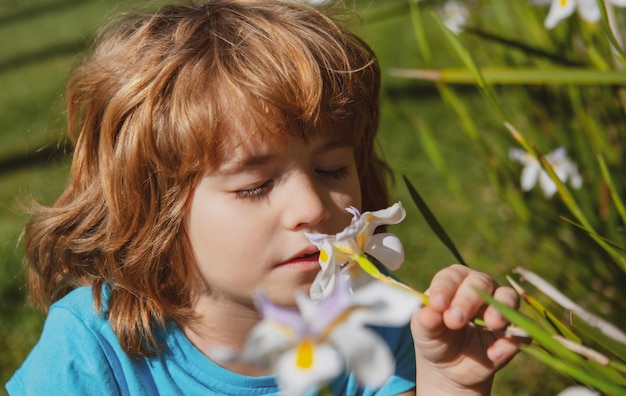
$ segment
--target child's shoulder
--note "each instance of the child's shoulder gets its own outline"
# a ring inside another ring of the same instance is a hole
[[[82,286],[73,290],[57,301],[51,306],[48,314],[48,318],[53,317],[66,317],[69,315],[79,320],[89,327],[95,326],[99,326],[106,320],[103,314],[96,309],[92,286]],[[108,293],[103,291],[103,306],[106,306],[106,298]]]

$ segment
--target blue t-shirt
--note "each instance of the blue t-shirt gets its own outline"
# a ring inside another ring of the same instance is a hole
[[[250,377],[231,372],[213,362],[192,345],[177,325],[170,323],[163,335],[164,348],[156,357],[132,359],[123,351],[108,320],[95,310],[91,287],[83,287],[73,291],[51,307],[40,339],[23,364],[7,384],[6,388],[10,395],[139,395],[272,395],[279,394],[274,376]],[[412,389],[415,385],[415,364],[414,351],[409,326],[401,328],[375,329],[389,344],[397,362],[396,373],[384,387],[377,391],[359,388],[353,374],[348,373],[335,380],[331,385],[333,395],[393,395]]]

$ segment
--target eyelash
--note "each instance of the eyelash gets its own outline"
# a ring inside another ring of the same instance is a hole
[[[258,186],[252,188],[235,191],[235,195],[237,199],[259,200],[266,197],[268,192],[270,191],[273,185],[273,181],[270,180]]]
[[[322,176],[338,180],[345,178],[349,173],[349,168],[347,167],[340,167],[340,168],[329,170],[317,170],[316,172]]]
[[[271,190],[274,184],[273,180],[270,180],[258,186],[252,188],[235,191],[235,195],[237,199],[260,200],[266,197]],[[338,180],[345,178],[349,173],[349,167],[342,167],[337,169],[327,170],[316,170],[316,173],[323,177]]]

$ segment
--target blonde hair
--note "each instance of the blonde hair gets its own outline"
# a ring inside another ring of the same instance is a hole
[[[198,279],[183,222],[190,196],[202,173],[219,163],[225,154],[224,140],[234,125],[243,121],[278,140],[287,133],[297,133],[305,139],[315,133],[337,134],[355,146],[365,211],[387,206],[386,167],[373,149],[378,124],[380,71],[372,50],[361,39],[327,15],[306,5],[279,1],[223,0],[164,7],[150,15],[125,16],[100,34],[93,51],[72,70],[67,87],[68,128],[75,147],[69,185],[52,207],[37,207],[26,229],[28,276],[32,301],[44,310],[75,287],[91,284],[98,309],[103,309],[102,287],[110,292],[105,312],[126,353],[137,356],[149,355],[159,350],[154,330],[171,319],[182,325],[192,318],[192,288]]]

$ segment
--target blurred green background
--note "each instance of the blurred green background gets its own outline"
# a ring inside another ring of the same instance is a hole
[[[382,116],[380,134],[381,149],[397,174],[392,197],[403,202],[408,214],[405,222],[392,228],[404,241],[407,259],[399,274],[402,279],[419,290],[425,290],[433,273],[456,260],[430,230],[409,196],[400,176],[407,175],[454,241],[470,266],[489,273],[501,283],[516,265],[539,270],[568,290],[590,273],[571,265],[571,261],[580,259],[580,252],[570,252],[562,242],[572,238],[559,222],[558,215],[565,209],[555,201],[546,201],[539,192],[527,193],[536,203],[521,210],[510,202],[519,203],[523,196],[518,187],[519,167],[500,165],[509,145],[515,145],[510,137],[499,138],[495,152],[491,136],[507,136],[477,89],[470,85],[457,86],[454,90],[484,139],[478,142],[468,137],[467,127],[441,96],[436,84],[391,76],[393,68],[442,67],[460,67],[462,63],[433,23],[424,26],[427,36],[431,38],[432,58],[426,62],[418,47],[408,0],[358,0],[355,8],[363,18],[353,26],[376,50],[383,70]],[[67,180],[70,153],[65,140],[63,95],[66,76],[78,53],[87,47],[99,26],[112,14],[141,3],[137,1],[101,0],[5,0],[0,3],[0,197],[0,384],[7,381],[37,340],[44,316],[28,306],[22,267],[23,254],[20,233],[27,218],[21,206],[32,198],[50,205],[62,190]],[[572,381],[526,356],[520,355],[496,377],[494,395],[555,395]],[[525,28],[533,27],[535,40],[547,40],[547,33],[538,31],[548,9],[509,2],[485,1],[483,28],[495,27],[485,21],[497,21],[500,27],[516,28],[520,38],[529,33]],[[521,85],[502,88],[498,93],[524,113],[551,115],[550,106],[558,107],[562,92]],[[495,53],[502,59],[526,59],[527,55],[521,47],[505,54],[501,44],[475,34],[469,37],[472,49],[480,49],[483,59],[492,60],[488,55]],[[620,287],[599,277],[595,285],[589,282],[587,290],[603,290],[615,294]],[[443,1],[424,1],[426,12],[437,12]],[[603,311],[613,318],[619,310],[612,306]],[[547,121],[538,130],[555,128]],[[557,214],[547,218],[543,213],[552,210]],[[561,53],[557,42],[550,50]],[[588,298],[591,304],[602,305],[594,298]],[[519,124],[529,127],[524,117]]]

